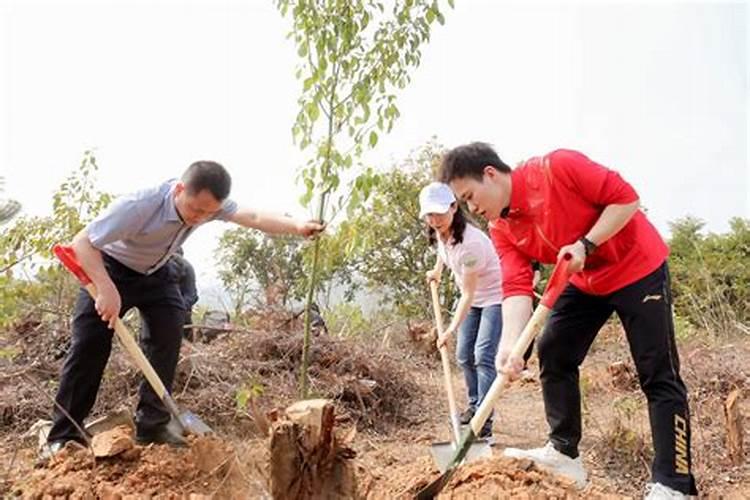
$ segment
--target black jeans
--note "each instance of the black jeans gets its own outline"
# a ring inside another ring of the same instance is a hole
[[[652,480],[688,494],[697,494],[694,479],[691,473],[690,422],[686,388],[679,374],[679,361],[675,343],[672,313],[672,301],[667,264],[636,282],[606,296],[589,296],[570,284],[558,299],[538,344],[538,353],[541,369],[540,373],[547,420],[550,427],[550,441],[559,452],[574,458],[578,456],[578,446],[582,434],[579,382],[579,368],[599,330],[614,311],[622,321],[636,367],[641,387],[647,398],[655,457],[652,466]]]
[[[179,276],[174,264],[170,261],[154,273],[147,276],[132,270],[107,255],[103,255],[105,266],[122,299],[121,317],[133,307],[138,308],[143,319],[143,328],[140,339],[141,347],[167,389],[171,389],[179,354],[185,310],[178,284]],[[94,405],[102,376],[110,354],[113,333],[101,319],[95,309],[93,300],[85,289],[81,289],[74,310],[72,328],[72,342],[63,365],[60,384],[56,398],[57,403],[63,407],[80,426]],[[169,421],[170,415],[145,379],[140,384],[136,420],[139,431],[155,429]],[[71,422],[55,407],[53,413],[53,425],[48,438],[49,442],[60,440],[73,440],[82,441],[82,437]]]

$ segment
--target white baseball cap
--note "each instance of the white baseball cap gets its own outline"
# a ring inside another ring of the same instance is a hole
[[[420,218],[430,213],[444,214],[448,212],[451,206],[456,200],[451,188],[446,184],[438,182],[432,182],[424,187],[419,194],[420,214]]]

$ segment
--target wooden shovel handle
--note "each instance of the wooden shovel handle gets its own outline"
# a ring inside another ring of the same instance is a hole
[[[522,357],[550,314],[552,308],[567,284],[570,274],[568,270],[569,261],[573,257],[569,254],[565,254],[556,264],[548,282],[539,304],[512,347],[511,357]],[[497,376],[476,412],[470,423],[471,428],[475,435],[479,434],[483,425],[489,416],[503,388],[509,380],[507,373],[501,372]]]
[[[452,382],[451,371],[447,347],[444,344],[439,350],[441,357],[444,379],[444,383],[447,396],[451,422],[454,435],[454,442],[458,444],[460,437],[460,432],[456,405]],[[436,281],[432,280],[430,284],[433,308],[438,336],[442,335],[444,330],[438,292],[438,285]]]
[[[131,333],[119,317],[115,321],[114,332],[134,362],[144,375],[160,399],[169,407],[174,407],[174,401],[166,401],[172,399],[161,380],[149,361],[145,356]],[[88,292],[92,298],[96,299],[98,292],[95,286],[78,261],[72,247],[60,245],[56,245],[52,248],[54,253],[66,268],[77,277],[81,284]],[[176,417],[179,417],[179,411],[177,411]]]

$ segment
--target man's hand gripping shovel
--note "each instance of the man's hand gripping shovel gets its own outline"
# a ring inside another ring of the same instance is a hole
[[[463,462],[472,443],[476,441],[477,437],[490,414],[508,380],[508,375],[504,373],[499,373],[463,435],[446,469],[439,477],[417,493],[416,498],[420,500],[434,499],[455,473],[456,468]],[[524,353],[545,322],[559,296],[565,288],[570,274],[568,268],[571,255],[566,253],[557,263],[551,275],[539,304],[514,345],[510,357],[522,357]]]
[[[189,411],[181,412],[150,363],[123,322],[118,318],[115,323],[114,331],[123,346],[168,410],[172,414],[179,425],[183,434],[186,432],[197,435],[202,435],[214,432],[198,416]],[[80,282],[94,299],[97,295],[97,289],[89,277],[77,261],[74,250],[70,246],[54,245],[53,252],[62,263]]]

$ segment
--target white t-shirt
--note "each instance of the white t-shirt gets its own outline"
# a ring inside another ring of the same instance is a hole
[[[452,272],[460,288],[463,288],[464,277],[470,272],[478,272],[477,286],[472,303],[472,307],[483,307],[502,303],[502,282],[500,261],[491,241],[487,235],[475,226],[467,224],[463,237],[463,241],[457,245],[452,244],[452,236],[450,239],[451,243],[446,244],[438,237],[437,251],[440,259]]]

